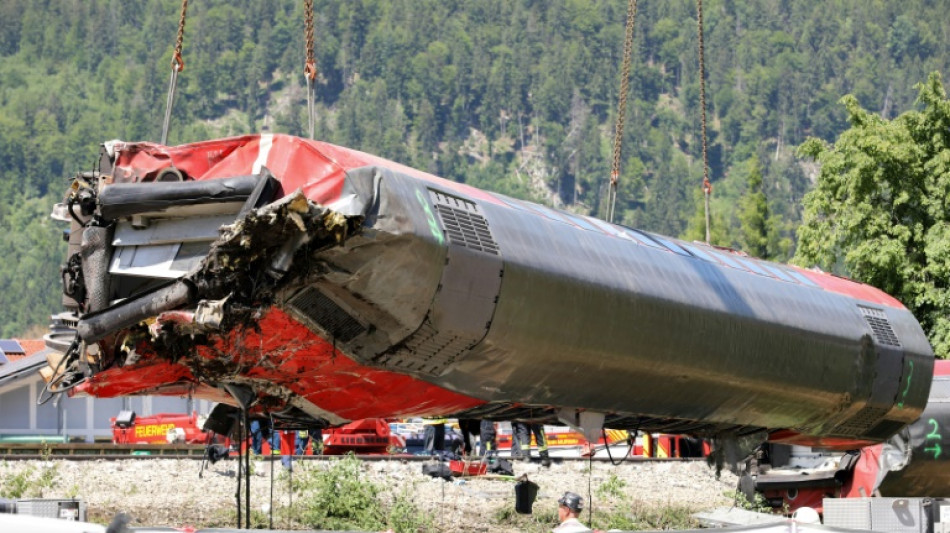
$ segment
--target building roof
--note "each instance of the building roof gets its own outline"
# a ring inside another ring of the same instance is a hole
[[[17,379],[36,372],[47,363],[47,355],[51,350],[46,347],[44,340],[28,339],[30,340],[12,339],[19,342],[19,344],[23,349],[23,353],[13,352],[4,352],[8,361],[7,363],[0,365],[0,386]]]
[[[23,349],[23,353],[13,352],[3,352],[10,363],[14,362],[28,357],[46,349],[45,342],[41,339],[18,339],[14,338],[13,340],[18,342]]]

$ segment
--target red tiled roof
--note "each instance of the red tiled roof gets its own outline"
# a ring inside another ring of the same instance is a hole
[[[46,348],[45,343],[42,339],[32,339],[28,340],[20,339],[12,339],[19,342],[20,346],[23,348],[25,353],[20,354],[18,353],[6,353],[5,355],[10,362],[14,362],[23,359],[36,353]]]

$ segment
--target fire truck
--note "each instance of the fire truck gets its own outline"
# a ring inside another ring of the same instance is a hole
[[[170,444],[174,443],[193,444],[208,444],[210,432],[202,430],[203,420],[197,413],[188,414],[184,413],[163,413],[141,417],[137,417],[135,411],[122,411],[115,417],[110,419],[112,426],[114,444]]]

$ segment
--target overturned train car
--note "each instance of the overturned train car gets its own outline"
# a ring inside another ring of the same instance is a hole
[[[766,430],[785,442],[848,448],[884,440],[920,415],[929,394],[934,355],[917,321],[899,302],[874,288],[823,273],[761,261],[736,252],[668,238],[475,189],[354,150],[288,136],[263,134],[170,147],[146,143],[104,144],[98,171],[79,175],[54,215],[71,222],[69,260],[63,271],[65,303],[78,316],[78,338],[61,360],[51,361],[49,391],[108,396],[136,394],[187,394],[332,425],[362,418],[445,415],[469,418],[519,419],[679,433],[741,435]]]

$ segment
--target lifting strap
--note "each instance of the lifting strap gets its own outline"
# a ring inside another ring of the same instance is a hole
[[[178,30],[175,48],[171,65],[171,74],[167,99],[161,138],[161,145],[167,144],[167,137],[169,126],[172,106],[174,102],[178,73],[184,70],[184,62],[181,54],[182,50],[188,0],[182,0],[181,10]]]

